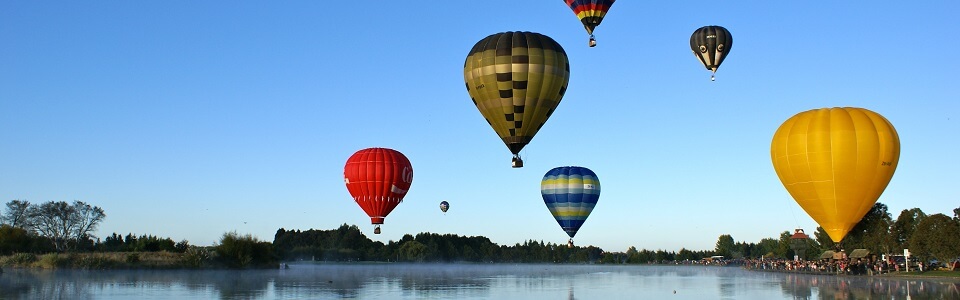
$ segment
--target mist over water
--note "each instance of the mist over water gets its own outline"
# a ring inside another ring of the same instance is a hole
[[[90,271],[78,270],[6,270],[0,277],[0,299],[425,299],[762,299],[960,299],[960,280],[904,279],[884,277],[810,275],[748,271],[733,267],[498,264],[290,264],[290,269],[270,270],[125,270]]]

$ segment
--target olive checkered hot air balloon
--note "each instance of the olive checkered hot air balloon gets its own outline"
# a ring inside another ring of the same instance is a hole
[[[502,32],[485,37],[473,46],[464,63],[464,81],[471,99],[483,116],[513,154],[513,167],[518,168],[524,165],[518,154],[532,139],[556,109],[566,90],[569,79],[570,69],[567,55],[561,46],[550,37],[538,33],[528,32]]]
[[[691,49],[701,62],[707,69],[712,71],[711,80],[715,79],[714,74],[730,51],[732,47],[732,35],[728,30],[720,26],[705,26],[698,29],[691,35],[690,42]]]
[[[597,26],[601,23],[607,12],[616,0],[564,0],[567,5],[571,8],[583,24],[588,34],[590,35],[589,46],[594,48],[596,45],[596,41],[593,32]]]
[[[572,245],[572,240],[593,210],[599,199],[601,189],[599,180],[596,174],[588,168],[575,166],[568,166],[554,168],[547,172],[541,182],[541,191],[542,197],[547,207],[558,223],[570,238],[569,244]]]

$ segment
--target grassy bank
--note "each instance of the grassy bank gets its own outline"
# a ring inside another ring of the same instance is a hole
[[[885,276],[907,277],[928,278],[947,278],[960,279],[960,270],[956,271],[952,271],[943,269],[945,270],[935,270],[920,272],[895,272],[882,275]]]
[[[92,270],[113,269],[169,269],[200,268],[213,265],[209,257],[197,257],[196,253],[191,253],[158,252],[120,252],[98,253],[54,253],[38,255],[26,253],[21,253],[0,257],[0,266],[7,268],[69,269],[88,269]]]

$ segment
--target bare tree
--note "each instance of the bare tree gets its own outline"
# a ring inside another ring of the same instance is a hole
[[[52,201],[30,207],[29,217],[32,221],[32,228],[39,234],[52,240],[57,251],[68,251],[72,242],[79,242],[90,235],[105,217],[105,213],[100,207],[92,206],[80,201],[74,201],[73,205],[63,201]]]
[[[90,205],[81,201],[74,201],[73,205],[74,211],[72,218],[73,238],[78,241],[83,238],[88,237],[96,238],[92,234],[96,229],[99,224],[105,217],[105,213],[102,208]]]
[[[23,228],[26,229],[30,227],[30,221],[28,217],[28,213],[30,206],[30,202],[23,200],[13,200],[5,204],[7,208],[6,212],[0,216],[0,223],[9,225],[13,227]]]

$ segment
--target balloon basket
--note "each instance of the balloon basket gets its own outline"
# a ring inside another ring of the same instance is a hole
[[[589,47],[595,47],[597,43],[595,38],[592,34],[589,40]]]
[[[523,166],[523,162],[521,158],[517,155],[515,155],[512,160],[512,167],[515,168],[522,168]]]
[[[381,230],[380,225],[376,225],[374,229],[374,234],[380,234],[381,232]]]

